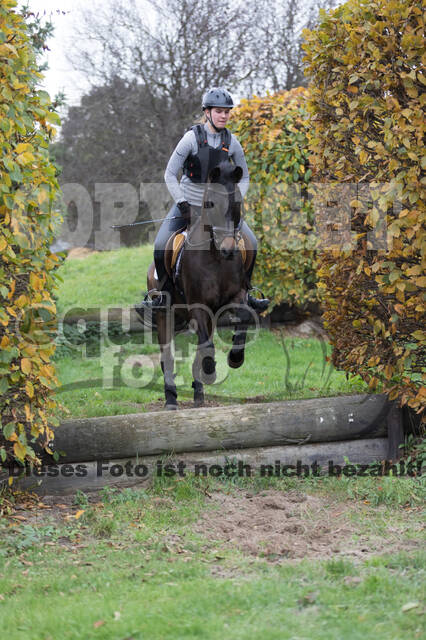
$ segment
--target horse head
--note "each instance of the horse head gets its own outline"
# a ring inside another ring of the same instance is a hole
[[[203,201],[203,214],[205,218],[205,223],[210,229],[216,247],[224,258],[232,259],[238,251],[236,236],[241,226],[241,206],[242,198],[238,183],[241,179],[243,172],[241,167],[232,165],[228,162],[223,162],[210,171]]]

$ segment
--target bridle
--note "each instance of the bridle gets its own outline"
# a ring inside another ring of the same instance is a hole
[[[209,245],[213,242],[218,248],[226,238],[233,238],[237,245],[241,235],[241,229],[243,221],[243,205],[242,200],[237,203],[235,199],[236,192],[240,193],[237,187],[230,191],[222,192],[218,194],[216,189],[216,196],[228,199],[228,207],[225,213],[222,214],[225,219],[232,208],[239,205],[240,209],[239,220],[237,225],[233,224],[231,228],[229,226],[222,226],[213,222],[211,210],[216,208],[215,201],[211,198],[215,191],[215,189],[210,182],[204,193],[202,205],[202,210],[194,225],[191,225],[186,241],[187,245],[191,247],[201,247]],[[206,238],[199,242],[192,241],[191,236],[199,226],[206,215],[210,233],[210,237]],[[234,218],[232,212],[230,217]]]

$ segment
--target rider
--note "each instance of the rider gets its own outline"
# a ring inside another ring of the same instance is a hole
[[[202,107],[205,117],[205,124],[188,130],[176,147],[170,158],[165,173],[165,181],[175,203],[160,228],[154,244],[154,257],[158,280],[160,284],[161,293],[152,300],[147,299],[134,308],[143,314],[143,308],[158,308],[166,305],[173,290],[173,284],[166,271],[164,264],[164,256],[166,244],[172,233],[187,226],[190,221],[191,213],[200,214],[205,184],[209,171],[223,160],[230,160],[243,169],[243,175],[238,185],[242,196],[246,194],[249,184],[248,170],[243,150],[236,137],[225,128],[230,115],[230,111],[234,106],[232,97],[228,91],[222,88],[212,88],[206,92],[203,98]],[[250,282],[257,250],[257,241],[247,223],[243,221],[241,231],[248,236],[253,249],[253,261],[246,273]],[[264,298],[258,299],[248,294],[247,301],[250,306],[259,311],[265,311],[269,304],[269,300]],[[182,169],[183,174],[179,184],[178,175]]]

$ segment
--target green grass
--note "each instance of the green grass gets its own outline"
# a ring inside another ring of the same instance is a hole
[[[239,370],[233,370],[228,367],[226,359],[230,346],[232,333],[228,330],[221,330],[216,337],[217,380],[215,384],[205,388],[207,398],[215,398],[219,403],[255,401],[267,401],[347,394],[366,391],[368,387],[358,378],[346,379],[344,372],[337,372],[325,359],[330,353],[330,347],[316,339],[286,338],[283,343],[280,333],[261,330],[258,335],[253,333],[247,346],[245,363]],[[63,386],[57,395],[59,402],[74,416],[97,416],[139,412],[146,410],[147,403],[163,400],[163,378],[159,363],[159,350],[157,345],[144,341],[146,334],[133,334],[126,344],[124,338],[102,339],[89,345],[88,350],[84,345],[76,350],[74,354],[61,357],[56,362],[59,379]],[[176,341],[176,384],[178,388],[178,400],[192,400],[192,367],[196,345],[196,335],[178,335]],[[145,356],[141,368],[132,369],[133,358],[141,354]],[[67,414],[63,410],[61,418]]]
[[[96,310],[109,307],[129,306],[140,301],[142,292],[146,291],[146,276],[149,265],[153,258],[153,250],[151,244],[140,247],[132,248],[123,248],[119,250],[95,253],[84,258],[66,260],[61,266],[58,272],[62,280],[56,293],[58,304],[58,313],[71,313],[72,309],[76,308]]]
[[[92,640],[204,638],[213,640],[231,637],[240,640],[308,640],[394,640],[421,638],[426,554],[421,551],[392,553],[355,563],[344,557],[314,562],[308,559],[274,565],[259,557],[250,557],[192,532],[191,525],[205,508],[214,513],[203,482],[187,479],[179,481],[158,481],[152,489],[103,490],[98,504],[89,504],[84,493],[76,497],[76,509],[85,510],[78,520],[72,517],[62,522],[46,515],[30,524],[11,527],[6,520],[0,521],[0,613],[2,628],[10,640]],[[384,536],[407,521],[418,527],[422,517],[415,510],[409,513],[395,503],[380,509],[363,506],[362,530],[370,529]],[[297,487],[310,493],[325,489],[333,506],[345,504],[334,480],[324,479],[325,485],[297,481]],[[283,492],[296,485],[296,480],[269,483]],[[230,484],[217,482],[208,490],[237,491]],[[250,487],[255,491],[268,485],[264,482]],[[415,603],[415,607],[403,612],[406,603]],[[361,486],[364,479],[351,480]]]

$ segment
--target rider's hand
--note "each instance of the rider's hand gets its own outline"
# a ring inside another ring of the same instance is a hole
[[[191,209],[190,205],[187,201],[183,201],[177,204],[177,205],[182,215],[182,217],[186,223],[190,222],[191,213]]]

